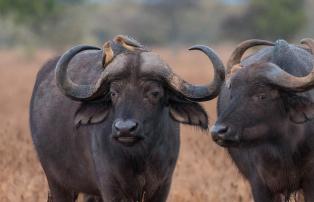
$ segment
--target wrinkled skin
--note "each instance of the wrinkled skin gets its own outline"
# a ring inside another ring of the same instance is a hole
[[[230,81],[230,88],[225,84],[219,96],[218,105],[218,117],[217,121],[211,130],[214,140],[220,145],[228,148],[229,153],[239,170],[250,183],[253,196],[255,202],[274,202],[289,198],[291,193],[302,189],[306,202],[314,202],[314,138],[313,134],[314,124],[312,120],[314,107],[313,102],[314,94],[313,90],[303,93],[288,92],[254,77],[256,65],[265,62],[273,62],[290,74],[297,76],[305,76],[311,71],[314,63],[314,56],[308,51],[282,41],[277,41],[275,47],[267,47],[244,59],[240,64],[244,67],[237,71]]]
[[[144,71],[148,65],[165,65],[158,56],[150,52],[141,53],[124,53],[116,57],[106,68],[117,68],[116,73],[110,77],[104,89],[104,97],[91,101],[78,102],[72,100],[62,94],[55,84],[54,69],[58,58],[52,60],[45,65],[38,75],[31,102],[30,113],[30,121],[33,141],[48,181],[50,192],[49,200],[56,202],[67,202],[74,201],[78,193],[84,193],[96,196],[94,197],[86,197],[86,201],[99,201],[101,196],[102,201],[119,202],[133,202],[140,201],[161,202],[166,200],[170,188],[172,176],[178,156],[180,142],[179,137],[179,123],[181,122],[203,128],[207,128],[208,120],[206,112],[199,104],[187,100],[168,88],[167,84],[163,79]],[[85,51],[71,61],[69,71],[71,78],[79,83],[89,83],[96,79],[102,70],[101,64],[94,61],[101,61],[101,53],[97,51]],[[130,129],[127,133],[136,139],[118,139],[119,129],[122,134],[126,126],[134,121],[137,125],[136,129]]]

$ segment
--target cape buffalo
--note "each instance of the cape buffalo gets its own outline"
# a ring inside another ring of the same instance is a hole
[[[190,48],[190,50],[199,50],[206,54],[213,63],[215,73],[213,82],[205,85],[193,85],[183,80],[173,72],[165,62],[156,54],[147,49],[135,40],[129,37],[119,35],[105,44],[102,49],[95,47],[83,45],[72,48],[61,56],[51,60],[42,68],[38,74],[32,97],[30,109],[30,122],[33,141],[41,163],[47,178],[50,192],[48,200],[55,202],[66,202],[75,201],[78,193],[85,193],[101,197],[104,202],[161,202],[166,200],[179,151],[179,123],[189,124],[205,130],[208,126],[208,118],[206,112],[197,102],[211,99],[217,96],[225,76],[224,67],[218,56],[210,48],[200,45]]]
[[[312,70],[314,62],[314,41],[310,39],[303,39],[301,45],[292,45],[283,40],[279,40],[274,43],[262,40],[249,40],[242,43],[235,49],[227,64],[227,77],[219,96],[218,105],[218,117],[216,123],[211,129],[213,140],[218,144],[227,148],[233,160],[240,171],[249,182],[251,186],[253,197],[256,202],[267,202],[289,200],[291,194],[302,189],[306,201],[314,201],[314,121],[310,121],[314,116],[314,91],[310,90],[314,85],[314,74]],[[259,45],[264,45],[268,46],[252,54],[241,61],[241,57],[247,49]]]

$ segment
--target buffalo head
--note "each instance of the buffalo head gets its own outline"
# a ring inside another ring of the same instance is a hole
[[[242,43],[235,49],[227,65],[227,77],[226,84],[223,88],[219,97],[218,109],[219,113],[218,120],[211,130],[213,139],[221,146],[247,145],[262,142],[271,139],[275,141],[289,130],[296,129],[298,124],[305,122],[314,117],[314,112],[313,97],[305,92],[314,87],[314,72],[312,68],[314,61],[312,53],[314,46],[313,40],[309,39],[302,40],[303,47],[289,44],[283,40],[279,40],[275,43],[262,40],[249,40]],[[267,47],[241,61],[241,57],[247,49],[257,45],[265,45],[274,47]]]
[[[111,140],[118,144],[130,146],[134,145],[148,138],[152,132],[158,129],[159,125],[171,123],[165,123],[165,116],[169,116],[173,120],[181,123],[193,125],[205,129],[208,127],[208,118],[206,112],[197,102],[212,99],[218,95],[221,86],[224,80],[224,66],[214,51],[207,47],[199,45],[189,49],[192,50],[199,50],[206,54],[212,62],[214,67],[215,73],[214,79],[211,84],[201,85],[193,85],[185,81],[173,72],[169,66],[156,54],[148,50],[134,39],[124,36],[117,36],[115,39],[107,42],[102,49],[96,47],[81,45],[68,50],[59,60],[56,67],[56,78],[57,84],[62,93],[71,99],[80,102],[81,106],[74,117],[76,126],[91,124],[96,124],[105,121],[111,125]],[[72,81],[71,77],[68,72],[69,66],[80,66],[85,64],[85,68],[96,68],[101,69],[99,77],[88,83],[82,84]],[[95,54],[94,61],[86,61],[86,55],[93,50]]]

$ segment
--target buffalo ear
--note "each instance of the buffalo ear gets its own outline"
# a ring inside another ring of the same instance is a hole
[[[293,95],[286,98],[288,102],[287,104],[288,108],[289,116],[290,116],[290,120],[296,123],[303,123],[312,119],[314,119],[314,103],[309,99],[307,97],[295,95]]]
[[[179,122],[185,124],[191,125],[199,127],[203,129],[208,129],[208,116],[206,112],[203,107],[199,104],[198,103],[182,99],[170,99],[169,102],[169,107],[170,115],[174,120]]]
[[[100,123],[101,122],[105,120],[108,116],[110,108],[110,106],[109,104],[101,103],[96,103],[82,102],[76,113],[74,118],[74,122],[77,127],[81,125],[92,124]]]

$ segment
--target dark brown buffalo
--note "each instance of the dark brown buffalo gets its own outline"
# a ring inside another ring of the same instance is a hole
[[[148,50],[136,41],[128,37],[119,36],[104,45],[103,49],[89,46],[78,46],[71,49],[62,56],[51,60],[42,68],[38,74],[32,97],[30,111],[30,121],[33,141],[43,168],[47,177],[50,193],[49,200],[55,202],[67,202],[74,201],[78,193],[85,193],[96,196],[106,202],[161,202],[166,200],[171,183],[172,176],[178,156],[180,142],[179,137],[179,123],[189,124],[204,129],[208,128],[208,118],[206,112],[197,102],[211,99],[217,96],[224,79],[224,67],[218,56],[210,48],[203,46],[195,46],[190,49],[205,52],[212,62],[215,70],[215,77],[211,84],[195,86],[183,80],[171,71],[170,67],[156,54]],[[87,200],[97,200],[93,198]]]
[[[216,143],[227,148],[233,160],[240,171],[250,183],[255,202],[265,202],[280,201],[284,199],[288,200],[292,193],[302,189],[307,202],[314,202],[314,121],[310,121],[314,116],[314,90],[310,90],[314,85],[314,71],[312,70],[314,62],[314,42],[310,39],[303,39],[301,45],[292,45],[283,40],[279,40],[274,43],[261,40],[249,40],[242,43],[236,48],[227,65],[227,74],[226,82],[219,96],[218,107],[218,118],[211,130],[212,136]],[[241,61],[241,57],[247,49],[259,45],[264,45],[268,46],[250,55]]]

